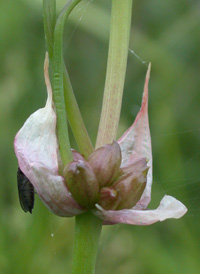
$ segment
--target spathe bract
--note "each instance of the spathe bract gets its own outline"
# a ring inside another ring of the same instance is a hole
[[[19,163],[19,167],[32,184],[40,198],[51,211],[56,215],[69,217],[83,213],[85,211],[75,200],[72,196],[67,187],[64,177],[60,176],[58,172],[59,160],[58,144],[56,134],[56,116],[52,99],[52,91],[48,73],[48,58],[46,56],[44,70],[48,96],[45,107],[34,112],[27,120],[23,126],[16,135],[14,143],[15,152]],[[104,220],[104,224],[124,223],[138,225],[148,225],[158,221],[162,221],[169,218],[180,218],[186,213],[187,209],[181,202],[170,196],[166,196],[162,199],[158,208],[154,210],[150,210],[146,209],[151,199],[152,171],[152,157],[151,142],[148,118],[148,85],[150,73],[150,66],[149,66],[146,77],[142,105],[133,125],[125,132],[121,138],[117,141],[121,149],[122,158],[121,169],[125,170],[131,167],[136,162],[142,158],[146,157],[148,164],[147,182],[143,193],[140,199],[134,207],[129,209],[113,210],[105,210],[100,205],[96,204],[92,211],[95,215]],[[78,153],[74,151],[74,157],[79,158]]]
[[[45,81],[47,88],[48,97],[45,107],[38,110],[31,115],[26,121],[15,137],[14,146],[16,155],[18,159],[19,166],[21,170],[31,182],[40,198],[51,211],[57,215],[62,216],[73,216],[81,213],[82,212],[80,207],[74,200],[67,188],[63,177],[58,174],[58,147],[56,135],[56,115],[54,109],[52,98],[52,90],[48,74],[48,57],[46,57],[44,67]]]

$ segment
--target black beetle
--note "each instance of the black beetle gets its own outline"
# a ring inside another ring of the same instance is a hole
[[[18,167],[17,175],[18,191],[21,208],[25,211],[23,212],[28,212],[32,213],[32,210],[34,206],[34,187],[22,171]]]

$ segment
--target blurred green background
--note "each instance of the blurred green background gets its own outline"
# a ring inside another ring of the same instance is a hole
[[[119,135],[131,125],[140,106],[147,62],[152,61],[150,88],[149,111],[152,138],[154,166],[154,181],[150,208],[155,208],[164,194],[172,195],[181,200],[188,208],[188,214],[179,220],[169,220],[146,227],[119,225],[104,227],[101,239],[96,273],[132,274],[183,273],[198,274],[200,267],[200,181],[200,106],[200,76],[199,72],[200,58],[200,37],[199,33],[200,19],[200,2],[193,0],[170,0],[166,1],[154,0],[142,0],[133,2],[133,16],[126,82],[119,131]],[[30,114],[45,104],[46,94],[43,76],[43,65],[45,49],[42,15],[42,0],[32,1],[25,0],[11,1],[1,0],[0,5],[0,155],[0,178],[1,182],[0,201],[1,214],[0,219],[0,273],[71,273],[74,218],[59,218],[50,213],[36,196],[33,214],[26,214],[21,210],[18,199],[16,178],[17,162],[13,149],[13,140],[16,133]],[[76,96],[87,127],[93,142],[96,136],[101,107],[107,56],[111,0],[83,0],[70,17],[66,28],[64,49],[66,62]],[[57,0],[59,10],[65,1]],[[72,140],[73,147],[77,147]]]

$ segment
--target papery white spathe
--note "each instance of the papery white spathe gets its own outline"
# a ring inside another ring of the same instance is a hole
[[[18,159],[20,169],[26,176],[33,185],[37,193],[41,199],[52,212],[60,216],[73,216],[81,213],[82,211],[80,206],[75,201],[68,190],[63,177],[58,175],[58,147],[56,135],[56,116],[53,105],[52,96],[52,90],[48,73],[48,56],[46,55],[44,67],[45,82],[47,87],[48,98],[45,107],[34,112],[26,121],[15,137],[14,146],[16,155]]]
[[[56,135],[56,116],[53,105],[52,98],[52,92],[48,74],[48,60],[46,56],[45,67],[45,80],[47,88],[48,96],[47,102],[45,107],[38,110],[30,116],[15,137],[14,145],[20,168],[33,185],[36,191],[39,196],[50,210],[57,215],[62,216],[72,216],[83,213],[83,209],[79,206],[67,189],[64,178],[58,174],[58,147]],[[145,84],[142,105],[134,123],[124,134],[118,141],[122,154],[122,163],[121,167],[125,167],[143,157],[147,157],[149,167],[146,187],[142,196],[138,203],[132,209],[112,210],[105,210],[97,204],[93,213],[104,220],[104,223],[123,223],[139,225],[147,225],[158,221],[162,221],[169,218],[180,218],[186,213],[187,209],[181,202],[170,196],[166,196],[162,199],[159,207],[155,210],[147,210],[146,208],[150,201],[151,195],[152,173],[152,161],[151,142],[148,118],[148,86],[150,71],[150,67],[148,68]]]

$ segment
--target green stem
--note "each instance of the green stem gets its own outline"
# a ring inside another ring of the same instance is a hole
[[[43,0],[43,13],[44,27],[46,43],[50,60],[52,61],[53,55],[54,34],[54,30],[56,19],[56,1],[54,0]]]
[[[74,136],[78,145],[81,154],[83,154],[86,158],[91,154],[93,150],[93,146],[83,121],[77,102],[75,97],[73,91],[68,74],[67,70],[65,68],[63,76],[65,102],[66,110],[70,125]]]
[[[79,109],[76,99],[74,95],[70,80],[68,74],[67,70],[64,65],[63,72],[63,81],[65,105],[66,112],[72,131],[77,143],[81,153],[87,158],[93,151],[93,147],[87,131]],[[43,6],[44,26],[46,41],[50,59],[53,64],[53,55],[54,37],[54,33],[56,13],[56,4],[55,0],[43,0]],[[65,11],[71,7],[68,5],[76,5],[80,0],[78,1],[68,1],[61,13],[59,17],[60,22],[62,21],[63,26],[62,27],[62,31],[63,33],[64,25],[65,21],[69,13],[72,9],[69,12]],[[63,37],[59,36],[59,39],[63,39]],[[61,17],[64,18],[64,20],[61,20]],[[62,40],[60,44],[64,43]]]
[[[72,272],[74,274],[93,274],[95,271],[95,265],[98,248],[98,245],[101,232],[102,225],[102,221],[91,213],[90,212],[86,212],[86,213],[76,216],[75,231],[75,237],[74,252]]]
[[[121,108],[122,99],[125,77],[127,62],[131,21],[132,7],[132,0],[112,0],[112,10],[111,17],[110,34],[109,49],[107,66],[106,81],[105,85],[103,103],[98,133],[96,144],[96,148],[101,146],[105,144],[111,143],[116,138],[120,114]]]
[[[57,120],[57,134],[59,146],[60,155],[64,166],[73,160],[69,139],[68,132],[67,119],[65,103],[63,83],[63,69],[64,65],[63,60],[63,36],[64,26],[66,19],[72,10],[81,0],[69,0],[64,7],[57,20],[54,32],[54,37],[53,60],[53,95],[54,103],[56,108]]]

